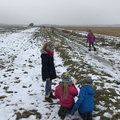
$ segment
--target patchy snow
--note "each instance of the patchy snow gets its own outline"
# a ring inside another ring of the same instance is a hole
[[[110,119],[112,116],[110,113],[107,112],[103,114],[103,116],[108,117],[108,115]]]
[[[32,28],[18,33],[14,33],[6,36],[1,36],[0,40],[1,48],[1,59],[5,68],[1,69],[0,82],[0,97],[5,97],[2,99],[0,99],[0,112],[1,120],[15,120],[18,112],[22,114],[25,111],[33,110],[37,110],[42,116],[41,120],[47,120],[45,119],[54,120],[58,120],[60,119],[57,113],[60,105],[59,104],[52,104],[45,102],[44,97],[44,90],[45,82],[42,82],[41,73],[41,64],[40,51],[42,43],[40,39],[38,44],[41,46],[36,46],[34,42],[30,42],[33,41],[32,36],[33,32],[37,29],[36,28]],[[66,69],[63,65],[62,60],[59,56],[59,53],[55,52],[55,60],[56,70],[58,75],[61,75],[62,72],[66,71]],[[32,115],[28,118],[21,118],[21,120],[36,120],[36,115]],[[55,86],[60,82],[60,79],[56,79],[52,81],[57,84],[52,86],[55,90]],[[70,119],[70,117],[75,118],[70,115],[65,119]],[[58,100],[54,100],[55,103],[59,101]]]
[[[58,100],[54,100],[54,104],[47,103],[44,99],[44,90],[45,82],[42,81],[41,74],[41,61],[40,54],[41,56],[40,50],[44,41],[43,41],[42,37],[36,38],[38,39],[33,39],[33,33],[38,31],[38,28],[31,28],[26,30],[20,31],[16,33],[7,34],[0,34],[0,47],[1,45],[0,52],[1,50],[0,57],[0,64],[1,68],[0,81],[0,120],[14,120],[25,112],[31,113],[30,117],[25,118],[22,116],[20,120],[36,120],[39,115],[37,114],[39,113],[42,115],[40,120],[47,120],[45,119],[54,120],[60,120],[60,119],[57,113],[60,106],[61,105],[57,104]],[[120,81],[119,67],[120,61],[120,51],[118,50],[115,51],[111,49],[107,49],[100,47],[97,55],[92,51],[88,53],[87,48],[77,42],[73,42],[68,39],[64,38],[67,42],[69,47],[71,47],[73,51],[68,51],[68,55],[75,55],[71,60],[76,62],[80,59],[86,63],[92,66],[92,68],[100,74],[102,74],[102,70],[103,71],[112,76],[102,76],[104,77],[103,81],[98,80],[102,77],[99,75],[95,75],[90,73],[87,75],[91,76],[94,81],[100,83],[104,82],[104,87],[100,86],[97,86],[96,90],[100,90],[104,88],[113,88],[119,95],[120,91],[120,84],[116,85],[113,80]],[[70,66],[64,66],[63,61],[58,52],[55,51],[55,65],[58,77],[63,72]],[[74,116],[68,115],[64,120],[70,120],[75,118],[81,120],[77,111]],[[52,90],[54,90],[56,86],[61,81],[58,78],[53,80]],[[96,105],[96,109],[97,108],[104,110],[108,109],[104,107],[104,101],[100,101],[100,105]],[[120,96],[116,97],[109,99],[115,103],[120,97]],[[111,114],[107,112],[103,115],[111,119]],[[110,107],[114,110],[114,114],[120,111],[113,107]],[[98,117],[94,117],[94,120],[100,120],[100,116],[96,116]],[[104,81],[109,80],[114,83],[109,84]],[[114,65],[108,60],[114,60]],[[31,110],[36,110],[37,112],[36,114]],[[108,53],[106,58],[105,53]],[[77,82],[73,77],[75,83]],[[80,49],[81,46],[84,49]],[[85,70],[83,71],[87,70],[87,66]],[[77,100],[77,97],[74,99]],[[83,68],[79,68],[80,70]],[[110,53],[113,52],[113,54]],[[55,39],[58,40],[60,39]]]

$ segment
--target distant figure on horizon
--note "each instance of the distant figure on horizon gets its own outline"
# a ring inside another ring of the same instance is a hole
[[[78,91],[73,82],[71,79],[71,77],[68,72],[63,72],[61,76],[62,81],[60,82],[58,86],[56,86],[55,91],[55,96],[59,99],[60,103],[60,105],[61,105],[59,110],[58,113],[58,115],[62,118],[60,119],[64,119],[68,113],[69,114],[70,114],[73,106],[74,106],[75,102],[74,97],[78,95]]]
[[[52,27],[51,29],[51,33],[54,34],[54,28]]]
[[[89,43],[89,51],[91,51],[91,44],[94,49],[95,52],[96,50],[96,49],[94,45],[95,39],[95,37],[92,31],[90,29],[89,32],[87,36],[87,43]]]

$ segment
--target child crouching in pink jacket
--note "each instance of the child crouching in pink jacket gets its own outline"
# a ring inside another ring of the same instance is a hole
[[[58,112],[58,115],[62,118],[60,119],[64,119],[67,114],[71,114],[70,113],[75,103],[74,98],[74,97],[78,95],[78,91],[71,79],[70,75],[68,74],[70,73],[64,72],[61,77],[62,79],[62,80],[59,84],[55,89],[55,96],[59,99],[61,107],[60,108]]]

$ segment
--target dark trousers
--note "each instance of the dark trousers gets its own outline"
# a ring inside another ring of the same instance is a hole
[[[79,113],[82,119],[85,120],[92,120],[92,112],[87,112],[89,113]]]
[[[96,49],[93,42],[91,43],[89,43],[89,52],[91,49],[91,45],[94,49],[95,52],[96,50]]]
[[[70,113],[72,109],[73,108],[68,108],[61,106],[58,112],[58,115],[62,118],[60,119],[64,119],[67,114],[71,114]]]

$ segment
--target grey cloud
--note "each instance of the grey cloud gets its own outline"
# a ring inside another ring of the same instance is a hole
[[[120,8],[119,6],[120,2],[119,0],[1,0],[0,3],[0,14],[1,18],[0,19],[0,23],[15,24],[28,24],[31,22],[33,22],[35,24],[52,24],[67,25],[71,25],[90,24],[119,24],[120,18],[119,14]]]

